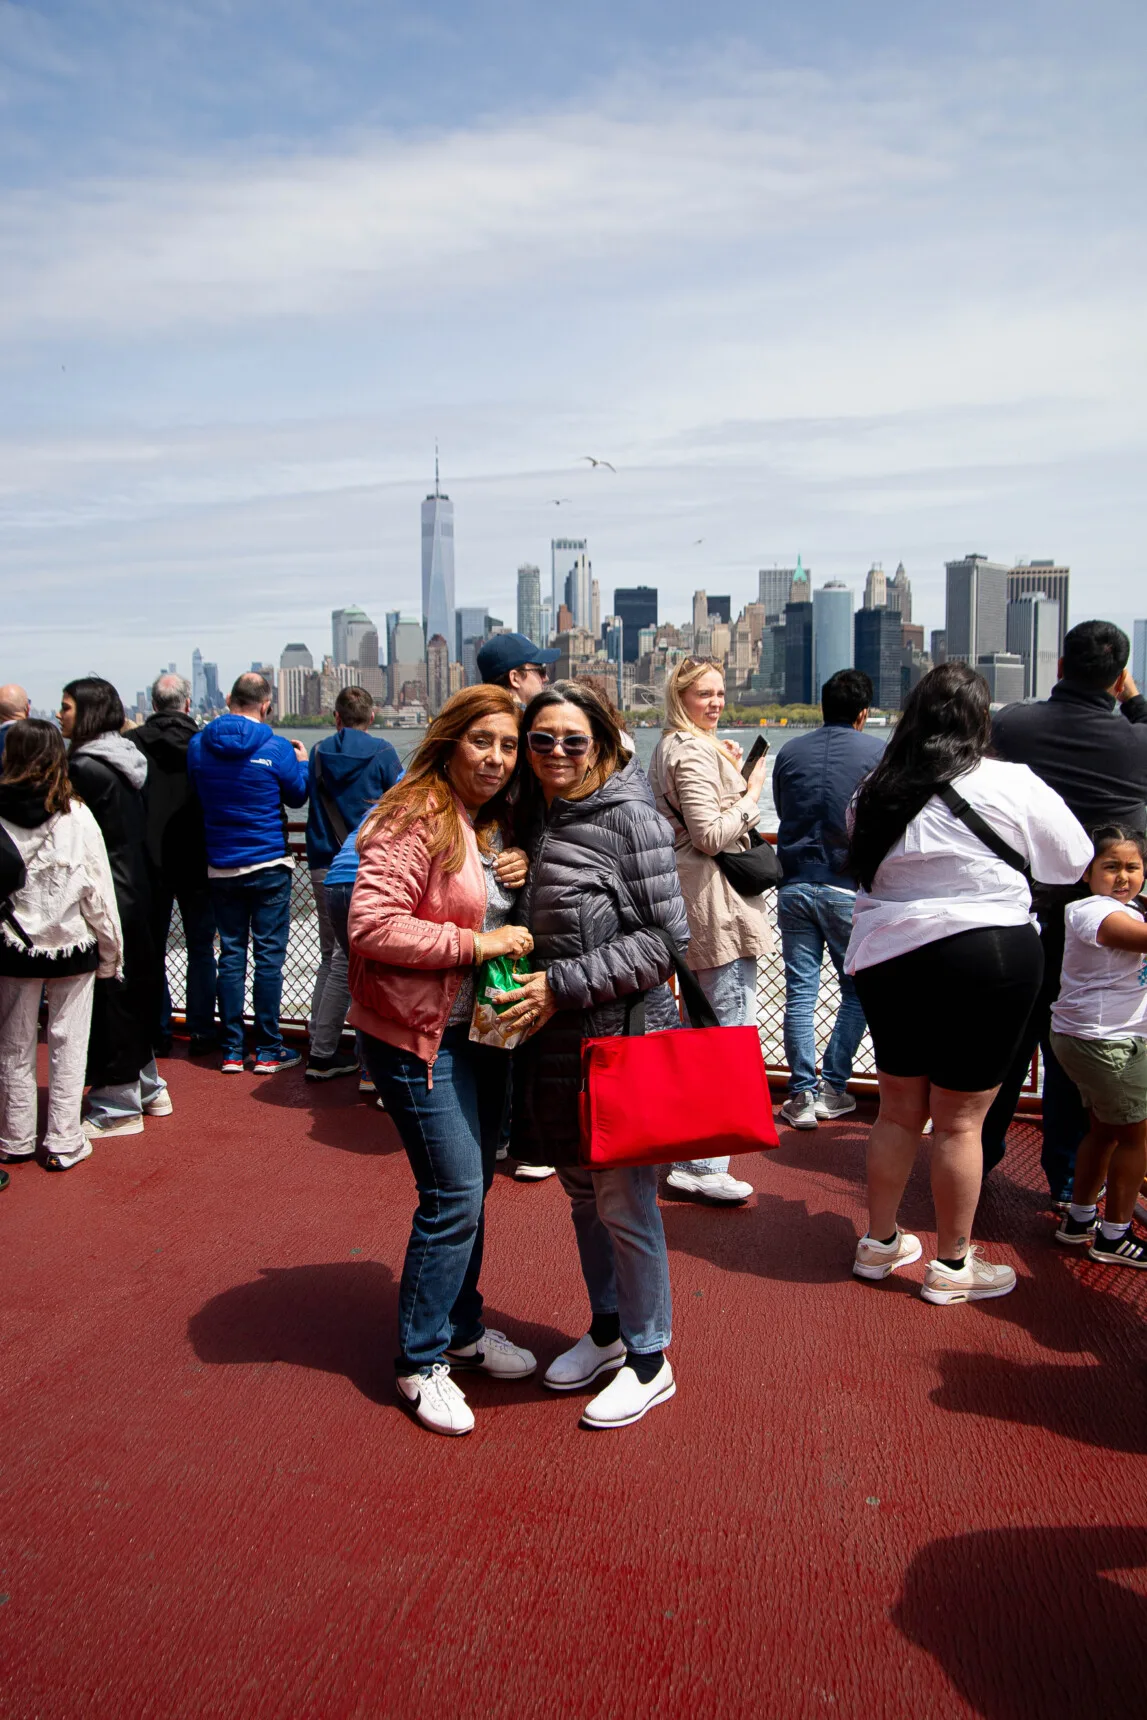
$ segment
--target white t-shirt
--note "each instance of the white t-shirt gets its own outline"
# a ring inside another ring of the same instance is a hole
[[[858,891],[845,967],[850,974],[964,931],[996,926],[1013,927],[1032,921],[1030,892],[1024,876],[1001,860],[935,795],[912,821],[879,866],[870,891]],[[953,785],[1004,841],[1026,858],[1036,881],[1051,885],[1075,884],[1093,857],[1093,843],[1061,797],[1025,765],[985,759]]]
[[[1142,924],[1143,917],[1135,908],[1109,897],[1093,896],[1070,904],[1065,911],[1066,935],[1060,995],[1052,1010],[1052,1030],[1071,1037],[1090,1040],[1147,1036],[1147,953],[1102,946],[1097,940],[1098,930],[1110,914],[1123,912]]]

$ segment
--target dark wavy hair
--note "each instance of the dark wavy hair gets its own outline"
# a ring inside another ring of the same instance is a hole
[[[881,760],[859,789],[849,850],[850,868],[866,889],[870,889],[880,864],[912,820],[939,789],[979,764],[991,741],[990,692],[986,680],[962,662],[951,662],[933,668],[913,689]]]
[[[64,694],[70,696],[75,704],[76,714],[70,741],[70,751],[74,752],[80,747],[104,733],[119,733],[124,726],[125,712],[120,696],[112,684],[99,676],[87,676],[68,683],[63,689]]]
[[[0,780],[9,785],[25,784],[34,791],[43,795],[46,810],[50,813],[67,812],[76,797],[68,775],[65,743],[56,724],[40,719],[26,719],[15,722],[7,731]]]

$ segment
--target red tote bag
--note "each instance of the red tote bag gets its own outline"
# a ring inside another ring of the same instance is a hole
[[[699,984],[670,939],[666,938],[690,1019],[702,1025],[646,1035],[644,994],[628,1005],[624,1034],[583,1041],[580,1104],[581,1163],[593,1169],[667,1163],[779,1146],[758,1032],[754,1026],[721,1027]]]

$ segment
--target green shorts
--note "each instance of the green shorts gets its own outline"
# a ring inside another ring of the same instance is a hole
[[[1084,1105],[1102,1122],[1119,1125],[1133,1124],[1147,1120],[1147,1041],[1139,1037],[1092,1041],[1053,1032],[1050,1036],[1051,1047],[1062,1067],[1079,1090]]]

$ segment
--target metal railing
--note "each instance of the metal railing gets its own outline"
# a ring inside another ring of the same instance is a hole
[[[319,936],[313,889],[302,836],[292,833],[289,846],[297,864],[292,877],[291,924],[284,974],[281,1020],[284,1031],[297,1033],[306,1029],[314,977],[319,961]],[[777,891],[771,890],[765,893],[765,912],[774,930],[775,949],[758,961],[757,1021],[766,1066],[770,1075],[780,1079],[787,1075],[783,1044],[785,984],[779,932],[776,926]],[[813,1019],[818,1063],[823,1057],[840,1002],[838,978],[827,954],[822,967],[820,989]],[[186,978],[186,948],[177,908],[173,918],[167,954],[169,986],[176,1015],[183,1014]],[[854,1061],[854,1085],[875,1088],[876,1069],[870,1037],[866,1031]],[[1038,1071],[1035,1062],[1023,1093],[1029,1102],[1039,1092]],[[251,967],[249,963],[247,985],[247,1015],[251,1015]]]

